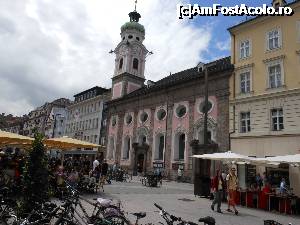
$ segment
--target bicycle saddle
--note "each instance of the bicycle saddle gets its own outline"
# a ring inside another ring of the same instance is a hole
[[[214,218],[209,216],[201,218],[197,221],[202,222],[205,224],[210,225],[215,225],[216,222]]]
[[[104,207],[108,207],[111,205],[112,201],[112,200],[109,199],[97,198],[97,202],[102,206]]]
[[[3,192],[8,192],[10,189],[6,187],[4,187],[0,189],[1,194]]]
[[[131,214],[135,216],[139,219],[146,217],[146,212],[140,212],[136,213],[133,213]]]

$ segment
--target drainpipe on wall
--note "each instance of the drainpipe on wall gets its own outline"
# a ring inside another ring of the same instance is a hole
[[[236,128],[235,119],[235,113],[236,115],[235,109],[235,105],[233,105],[233,131],[229,133],[229,148],[231,151],[231,135],[235,133]],[[232,61],[231,59],[233,65],[235,65],[235,35],[231,33],[231,37],[233,41],[232,47],[232,51],[231,53],[232,57]],[[232,97],[233,95],[233,100],[235,100],[236,94],[236,83],[235,70],[233,73],[233,88],[232,92],[233,90]]]
[[[167,91],[167,102],[166,106],[167,104],[166,111],[166,129],[164,141],[165,142],[164,145],[164,150],[163,163],[163,167],[165,171],[166,165],[165,167],[166,157],[167,142],[167,138],[168,130],[167,132],[168,126],[168,116],[169,118],[168,108],[169,96]]]

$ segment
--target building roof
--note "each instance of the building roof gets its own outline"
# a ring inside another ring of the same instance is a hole
[[[204,71],[200,72],[198,72],[198,67],[194,67],[174,74],[172,74],[156,82],[152,82],[151,85],[144,86],[120,98],[109,101],[112,103],[124,99],[146,94],[165,88],[195,79],[204,76]],[[233,70],[233,66],[231,63],[231,58],[229,57],[225,57],[209,63],[208,63],[204,65],[209,67],[208,71],[211,72],[215,73],[227,70]]]
[[[238,24],[232,26],[227,29],[230,33],[234,28],[241,26],[257,19],[260,18],[265,17],[269,17],[267,16],[258,16],[251,18],[244,21]],[[300,2],[300,0],[293,0],[292,2],[288,3],[285,5],[283,6],[286,7],[291,6],[296,3]]]
[[[97,86],[93,87],[87,90],[81,92],[73,96],[76,97],[89,92],[92,91],[96,90],[96,95],[101,95],[106,92],[109,92],[110,89],[103,88],[104,87],[102,87]]]

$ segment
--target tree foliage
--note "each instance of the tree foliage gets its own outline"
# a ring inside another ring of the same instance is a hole
[[[32,147],[27,158],[24,170],[24,176],[23,180],[24,190],[23,188],[24,194],[24,210],[27,211],[31,209],[38,202],[42,202],[48,199],[48,194],[48,163],[45,148],[43,142],[43,135],[39,134],[40,133],[35,133],[35,139],[32,144]]]

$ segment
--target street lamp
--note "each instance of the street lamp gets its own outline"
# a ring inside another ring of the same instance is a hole
[[[204,145],[207,145],[208,143],[208,134],[207,129],[208,113],[209,109],[208,108],[208,68],[216,65],[216,63],[205,64],[201,62],[197,64],[198,71],[199,73],[204,71],[205,79],[205,89],[204,93],[205,97],[204,106],[204,128],[203,126],[204,132],[203,137]]]

